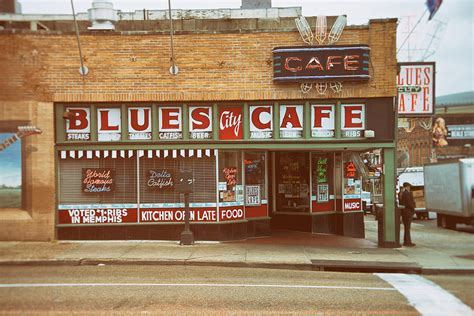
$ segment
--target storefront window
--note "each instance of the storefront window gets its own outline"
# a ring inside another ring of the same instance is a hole
[[[219,202],[239,202],[243,203],[244,198],[244,194],[242,182],[241,169],[241,153],[236,151],[219,151],[219,180],[218,184],[219,192]]]
[[[313,211],[330,211],[334,210],[334,190],[333,153],[312,153],[312,191]]]
[[[178,184],[177,179],[181,170],[192,170],[194,179],[193,191],[190,195],[190,203],[216,203],[215,192],[215,157],[206,157],[196,158],[198,157],[174,158],[170,157],[164,158],[151,158],[143,157],[140,161],[140,190],[141,194],[140,199],[140,203],[160,203],[158,204],[168,203],[175,204],[183,200],[180,193],[177,188]]]
[[[22,208],[22,170],[21,139],[15,137],[11,138],[14,134],[12,133],[0,133],[0,208]]]
[[[276,153],[276,193],[276,211],[287,212],[308,212],[310,208],[309,193],[309,153],[287,152],[283,152],[281,153]]]
[[[361,195],[362,187],[361,174],[357,167],[357,163],[354,158],[356,154],[345,154],[343,161],[343,191],[344,207],[344,211],[353,211],[362,209]]]

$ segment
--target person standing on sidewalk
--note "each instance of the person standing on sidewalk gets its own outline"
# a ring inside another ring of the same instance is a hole
[[[400,203],[405,207],[402,210],[402,219],[404,227],[404,246],[408,246],[410,247],[415,245],[411,240],[411,225],[415,211],[415,207],[416,207],[413,195],[411,191],[411,184],[406,181],[403,185],[404,190],[402,194]]]

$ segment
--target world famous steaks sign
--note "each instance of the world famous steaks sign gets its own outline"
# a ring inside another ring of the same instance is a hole
[[[366,45],[346,45],[348,46],[288,47],[277,47],[273,49],[274,78],[274,82],[315,82],[322,81],[326,82],[331,81],[362,81],[370,79],[369,72],[369,68],[370,48]]]

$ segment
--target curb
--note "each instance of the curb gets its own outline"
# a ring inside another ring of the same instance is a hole
[[[437,268],[424,268],[413,262],[384,262],[362,261],[320,260],[311,260],[313,263],[275,263],[241,262],[199,261],[194,261],[185,259],[181,260],[152,259],[148,260],[138,259],[85,259],[44,259],[6,260],[0,261],[0,266],[89,266],[110,265],[165,266],[179,265],[184,266],[197,266],[220,267],[272,269],[278,269],[308,271],[331,272],[373,273],[400,273],[430,275],[469,275],[474,274],[474,268],[455,269]]]

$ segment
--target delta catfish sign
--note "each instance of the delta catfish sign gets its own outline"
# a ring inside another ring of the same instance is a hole
[[[219,106],[217,111],[218,127],[217,134],[220,140],[242,140],[244,136],[244,126],[248,124],[250,139],[270,139],[274,137],[274,124],[278,124],[279,138],[303,138],[304,114],[304,105],[298,104],[276,106],[270,105],[249,105],[249,122],[244,121],[244,107],[239,105]],[[130,107],[126,110],[128,131],[128,140],[150,140],[155,132],[160,140],[175,140],[183,138],[183,133],[187,132],[190,140],[205,139],[213,139],[213,106],[188,106],[188,130],[184,132],[183,121],[183,106],[158,106],[158,115],[157,130],[152,129],[152,106],[146,106],[142,107]],[[336,111],[340,111],[341,128],[344,137],[361,137],[365,126],[365,104],[342,104],[338,110],[334,104],[310,104],[311,138],[330,138],[335,137],[335,127]],[[102,107],[97,109],[97,129],[99,141],[119,141],[123,139],[122,117],[123,113],[119,107]],[[66,123],[66,139],[70,141],[89,141],[91,137],[91,107],[66,107],[66,111],[72,113]],[[279,111],[279,122],[274,122],[274,110]]]

